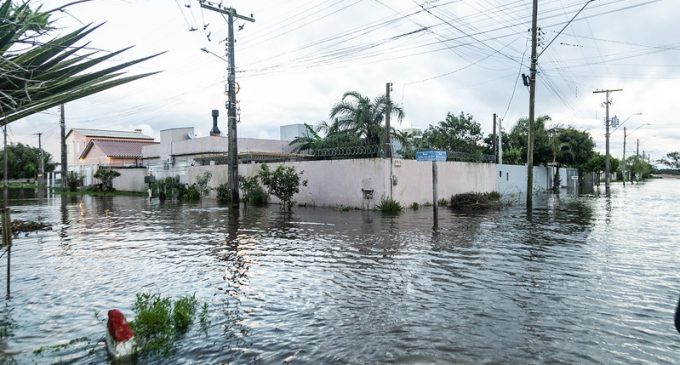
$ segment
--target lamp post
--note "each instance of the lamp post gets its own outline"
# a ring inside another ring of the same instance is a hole
[[[626,165],[626,142],[627,136],[631,134],[641,128],[648,125],[651,125],[651,123],[644,123],[636,128],[629,134],[628,134],[626,129],[624,126],[624,134],[623,155],[622,165],[623,179],[623,183],[625,187],[626,176],[627,174]],[[639,143],[638,146],[639,148]]]
[[[623,184],[625,187],[625,177],[626,173],[625,166],[625,160],[626,138],[626,129],[624,126],[624,142],[622,166]],[[641,114],[643,113],[639,112],[638,113],[634,113],[630,115],[621,123],[615,126],[611,133],[615,132],[618,129],[622,126],[634,116],[639,115],[643,115]],[[617,121],[618,123],[618,119],[615,115],[612,119]]]

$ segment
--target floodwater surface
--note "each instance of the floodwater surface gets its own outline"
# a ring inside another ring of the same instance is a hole
[[[175,298],[195,294],[200,303],[208,303],[210,325],[203,329],[197,324],[176,342],[172,356],[147,355],[137,359],[137,363],[256,364],[544,364],[676,364],[680,362],[680,336],[673,327],[673,313],[680,291],[680,209],[680,180],[658,180],[643,184],[613,187],[612,196],[548,197],[537,200],[532,222],[527,221],[521,205],[487,213],[457,213],[441,208],[439,227],[433,230],[431,208],[409,209],[394,218],[375,212],[296,207],[291,214],[282,213],[277,206],[231,210],[213,203],[183,204],[133,197],[58,197],[11,200],[13,218],[45,221],[53,229],[15,238],[11,254],[11,297],[0,299],[0,363],[13,364],[53,363],[98,364],[109,362],[102,340],[106,327],[100,320],[110,308],[118,308],[131,317],[136,292],[154,292]],[[0,290],[4,295],[6,255],[0,259]]]

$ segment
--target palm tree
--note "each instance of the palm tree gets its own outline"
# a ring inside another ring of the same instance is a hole
[[[59,37],[51,36],[52,31],[50,15],[64,7],[43,11],[39,8],[34,10],[29,7],[29,0],[15,6],[12,0],[5,0],[0,7],[0,125],[4,125],[38,112],[129,82],[154,74],[150,73],[123,77],[120,71],[158,55],[153,55],[110,67],[98,67],[104,62],[119,55],[127,49],[120,50],[99,56],[100,50],[93,51],[84,44],[77,43],[99,27],[88,25]],[[70,4],[86,2],[82,0]]]
[[[377,97],[373,100],[355,91],[349,91],[344,94],[340,102],[334,105],[331,110],[330,117],[335,120],[332,125],[337,131],[348,133],[362,139],[365,145],[381,145],[384,134],[384,128],[382,125],[387,104],[387,98],[383,95]],[[390,114],[394,114],[400,123],[404,116],[403,110],[400,106],[392,105]]]

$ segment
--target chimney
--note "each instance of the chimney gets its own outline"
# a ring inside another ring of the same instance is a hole
[[[221,134],[220,130],[218,128],[217,123],[217,119],[219,115],[219,111],[217,110],[212,110],[213,126],[211,131],[210,132],[210,136],[220,136]]]
[[[142,133],[142,129],[134,129],[134,132],[141,134]]]

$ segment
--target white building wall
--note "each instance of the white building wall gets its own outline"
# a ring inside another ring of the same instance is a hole
[[[144,177],[147,173],[147,169],[143,167],[135,168],[118,168],[112,167],[113,170],[118,171],[121,175],[113,179],[113,188],[117,191],[121,191],[142,192],[147,190],[147,186],[144,182]]]

